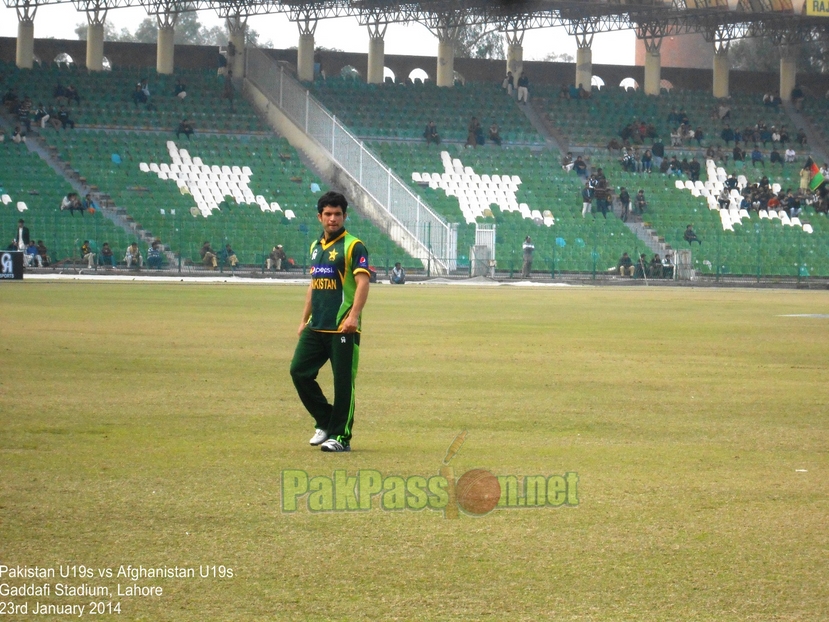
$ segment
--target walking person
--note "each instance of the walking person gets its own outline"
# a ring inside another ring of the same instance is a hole
[[[532,266],[534,246],[529,235],[524,240],[522,248],[523,254],[523,261],[522,276],[529,279]]]
[[[311,278],[298,331],[299,339],[290,368],[291,376],[300,399],[315,421],[315,432],[309,443],[325,452],[350,452],[355,401],[354,393],[359,354],[361,322],[360,316],[368,296],[370,275],[367,250],[361,241],[346,231],[344,225],[348,203],[342,193],[328,192],[317,201],[318,218],[324,232],[310,247]],[[330,404],[316,380],[320,368],[330,360],[334,381],[334,401]]]

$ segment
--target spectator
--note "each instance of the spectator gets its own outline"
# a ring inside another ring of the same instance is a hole
[[[742,162],[745,157],[745,153],[739,146],[736,142],[732,153],[732,157],[735,162]]]
[[[580,155],[578,155],[574,164],[573,168],[578,176],[584,179],[586,179],[588,175],[588,168],[586,162],[584,162],[583,157]]]
[[[608,188],[606,180],[600,180],[595,189],[594,194],[597,204],[597,212],[601,212],[605,219],[607,218],[609,195]]]
[[[511,71],[508,71],[506,76],[503,81],[502,86],[506,91],[509,96],[512,96],[514,89],[515,85],[514,81],[514,77]]]
[[[51,259],[48,254],[48,249],[44,244],[42,240],[37,240],[37,247],[38,253],[41,258],[41,266],[47,266],[51,263]]]
[[[128,269],[132,267],[133,264],[137,264],[138,268],[143,267],[143,257],[140,252],[137,242],[133,242],[126,250],[125,258],[124,258]]]
[[[664,145],[661,139],[657,138],[654,142],[651,148],[651,152],[653,157],[653,165],[660,169],[665,154]]]
[[[468,125],[468,130],[467,141],[465,146],[470,147],[468,146],[476,147],[480,144],[478,139],[481,132],[481,125],[477,118],[478,117],[473,116],[470,121]]]
[[[66,88],[62,86],[62,85],[59,81],[53,90],[54,103],[59,106],[68,104],[68,99],[66,95]]]
[[[701,247],[701,242],[695,233],[691,224],[688,224],[684,233],[684,239],[689,243],[689,247],[693,242],[697,242]]]
[[[632,277],[634,273],[634,268],[633,263],[627,252],[624,252],[617,263],[616,269],[622,277],[627,276]]]
[[[644,194],[644,190],[640,189],[636,195],[634,209],[635,213],[640,215],[644,214],[647,210],[647,202]]]
[[[648,275],[652,278],[663,278],[663,270],[662,261],[659,255],[655,254],[652,259],[649,266],[648,271]]]
[[[582,83],[579,83],[578,87],[579,97],[579,98],[583,100],[590,99],[591,95],[590,91],[588,91],[584,88]]]
[[[571,152],[567,152],[567,154],[562,157],[561,164],[563,170],[567,172],[573,170],[574,166],[574,162],[573,157]]]
[[[65,88],[64,93],[68,104],[74,100],[80,106],[80,98],[78,92],[75,87],[75,86],[70,84],[69,86]]]
[[[402,267],[400,262],[396,262],[391,272],[390,279],[390,284],[405,284],[406,275],[404,270]]]
[[[702,141],[704,138],[704,133],[702,128],[698,126],[694,131],[693,137],[697,142],[699,147],[700,145],[701,147]]]
[[[734,131],[730,127],[730,125],[726,125],[721,132],[720,136],[727,146],[729,142],[736,140],[735,139],[735,135]]]
[[[440,144],[441,139],[437,131],[435,122],[431,119],[427,124],[423,134],[424,138],[426,139],[427,145],[431,143]]]
[[[800,184],[799,186],[801,191],[805,191],[809,189],[810,184],[812,176],[811,171],[811,158],[809,158],[806,164],[801,168],[800,173]]]
[[[39,123],[41,128],[45,128],[51,116],[46,108],[42,103],[38,103],[38,105],[35,114],[35,121]]]
[[[674,279],[674,272],[673,257],[671,253],[666,253],[662,260],[662,272],[663,278]]]
[[[782,168],[784,162],[782,157],[775,147],[772,147],[769,158],[770,165],[774,165],[775,163],[779,163]]]
[[[100,261],[100,265],[104,266],[108,266],[111,268],[115,267],[114,255],[112,250],[108,242],[105,242],[102,247],[100,253],[101,257]]]
[[[581,191],[582,203],[583,201],[582,217],[585,218],[587,214],[591,213],[592,209],[592,202],[594,195],[594,191],[591,186],[589,181],[587,181],[584,187]]]
[[[793,163],[796,158],[796,152],[790,145],[786,150],[784,156],[784,161],[787,163]]]
[[[61,107],[60,111],[58,114],[58,118],[64,130],[68,127],[75,128],[75,122],[69,116],[69,114],[65,107]]]
[[[31,132],[31,120],[30,116],[32,103],[28,96],[25,96],[19,103],[16,111],[18,120],[25,128],[27,133]]]
[[[27,247],[30,241],[30,233],[28,227],[25,226],[25,222],[23,219],[19,219],[17,223],[17,229],[11,248],[13,250],[24,251]]]
[[[535,248],[531,240],[530,236],[527,236],[524,241],[522,247],[523,262],[522,273],[523,278],[529,278],[530,276],[532,265],[534,249]]]
[[[646,149],[643,154],[641,158],[641,166],[643,172],[650,173],[652,168],[652,162],[653,158],[650,150]]]
[[[135,86],[134,90],[131,97],[136,107],[140,104],[144,104],[148,103],[148,99],[143,90],[141,82],[138,82]]]
[[[81,250],[81,254],[82,258],[88,262],[88,268],[92,269],[95,265],[95,261],[96,257],[88,240],[85,240],[82,245]]]
[[[177,140],[182,133],[186,135],[190,142],[190,137],[194,132],[193,126],[187,118],[184,118],[179,124],[177,129],[175,133]]]
[[[225,77],[222,98],[227,99],[229,103],[229,109],[231,113],[234,112],[234,108],[233,104],[234,98],[234,89],[232,80],[233,76],[232,68],[228,68]]]
[[[502,142],[502,138],[500,137],[500,133],[499,127],[497,123],[493,122],[489,129],[489,140],[496,144],[496,145],[501,146]]]
[[[19,125],[15,127],[12,137],[13,142],[17,144],[26,143],[26,134],[22,132]]]
[[[230,264],[231,268],[235,268],[239,262],[235,253],[232,249],[230,244],[227,244],[222,252],[222,261],[224,265]]]
[[[287,258],[282,246],[277,244],[267,258],[266,265],[268,270],[280,271],[285,269],[285,263]]]
[[[24,251],[24,265],[27,267],[32,267],[36,263],[38,267],[43,268],[42,259],[38,253],[37,247],[34,241],[30,240]]]
[[[182,100],[186,98],[187,94],[186,89],[186,85],[182,83],[180,79],[177,77],[175,84],[174,92],[174,96]]]
[[[629,193],[625,187],[620,187],[619,199],[621,206],[621,219],[623,222],[627,222],[628,216],[630,209],[630,201],[631,199]]]
[[[633,275],[634,278],[646,278],[649,264],[646,257],[645,253],[641,253],[635,265],[635,269]]]
[[[794,107],[796,111],[801,112],[804,99],[804,95],[803,91],[799,85],[795,85],[791,92],[791,100]]]
[[[148,251],[147,263],[149,268],[160,269],[163,262],[163,256],[160,241],[156,238],[152,243]]]
[[[759,149],[758,145],[755,144],[755,146],[751,153],[751,158],[752,166],[755,167],[758,162],[762,164],[765,169],[765,161],[762,153]]]
[[[695,182],[699,180],[701,168],[701,166],[696,157],[693,157],[691,161],[688,165],[688,173],[691,180]]]
[[[211,266],[215,270],[218,264],[217,257],[210,244],[209,241],[205,241],[200,251],[200,255],[205,266]]]
[[[720,120],[722,121],[726,119],[730,119],[730,113],[731,111],[729,106],[724,102],[720,102],[718,109],[718,115]]]
[[[517,100],[520,104],[522,102],[526,105],[528,102],[528,93],[529,81],[528,77],[526,73],[522,72],[518,80]]]
[[[72,192],[67,194],[63,199],[60,206],[60,210],[62,211],[69,210],[70,214],[73,218],[75,210],[76,211],[80,212],[83,217],[84,213],[84,208],[77,193]]]

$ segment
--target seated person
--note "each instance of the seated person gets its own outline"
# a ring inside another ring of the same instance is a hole
[[[583,178],[587,178],[588,172],[588,168],[586,163],[581,156],[577,156],[576,160],[573,166],[573,168],[578,176]]]
[[[404,284],[406,276],[400,262],[397,262],[392,269],[390,276],[390,284]]]
[[[232,249],[230,244],[226,244],[225,248],[222,252],[222,260],[224,264],[229,263],[233,269],[236,267],[238,263],[237,257],[235,253]]]
[[[101,249],[100,256],[100,265],[104,266],[115,267],[114,255],[112,250],[108,242],[105,242]]]
[[[148,98],[143,89],[142,90],[142,85],[140,82],[135,85],[135,88],[132,94],[132,100],[136,106],[143,103],[147,103]]]
[[[667,253],[662,260],[662,270],[663,278],[674,279],[674,271],[673,258],[671,253]]]
[[[26,134],[22,132],[20,126],[15,126],[15,128],[12,137],[13,142],[17,144],[26,143]]]
[[[74,100],[76,103],[80,104],[80,100],[78,92],[74,86],[75,85],[70,85],[64,89],[64,94],[66,98],[68,103]]]
[[[81,250],[81,254],[82,258],[88,262],[88,266],[91,270],[91,268],[95,267],[95,260],[96,256],[92,249],[89,241],[85,240],[82,245]]]
[[[156,239],[152,242],[151,246],[148,250],[148,254],[147,261],[148,267],[156,269],[161,269],[163,258],[160,241]]]
[[[174,95],[178,98],[183,100],[187,96],[186,89],[186,85],[183,84],[180,79],[176,79]]]
[[[634,268],[633,263],[627,252],[624,252],[618,262],[616,268],[621,276],[627,276],[632,277],[634,273]]]
[[[688,224],[684,233],[684,239],[689,243],[689,247],[694,241],[698,242],[701,247],[701,242],[693,230],[692,225]]]
[[[663,278],[663,270],[662,261],[659,255],[655,254],[652,259],[650,263],[648,271],[649,277],[654,278]]]
[[[131,268],[133,264],[137,264],[138,268],[143,267],[143,257],[141,254],[137,243],[133,242],[127,249],[124,259],[128,268]]]
[[[35,114],[35,121],[40,124],[40,128],[45,128],[51,117],[51,116],[46,107],[42,103],[38,103],[38,105]]]
[[[217,257],[210,244],[209,241],[205,241],[200,251],[200,255],[205,266],[211,266],[215,270],[218,264]]]
[[[636,263],[635,268],[633,275],[634,278],[645,278],[646,274],[647,274],[648,264],[645,253],[641,253]]]
[[[562,169],[568,172],[572,170],[574,166],[574,161],[571,152],[567,152],[567,154],[562,158],[561,163]]]
[[[186,135],[189,141],[191,136],[194,132],[193,126],[187,118],[184,118],[179,124],[175,133],[177,140],[182,133]]]
[[[647,208],[647,202],[644,195],[644,190],[640,189],[637,194],[635,200],[635,213],[644,214]]]
[[[269,255],[266,261],[266,266],[268,270],[280,271],[286,269],[285,265],[287,258],[282,246],[281,244],[273,247],[272,251]]]
[[[61,108],[57,116],[64,130],[70,127],[73,129],[75,128],[75,123],[69,116],[69,114],[65,107],[61,107]]]
[[[43,268],[43,262],[41,257],[38,252],[37,247],[34,241],[30,240],[24,252],[24,265],[27,267],[32,267],[35,263],[39,267]]]
[[[37,247],[38,253],[41,258],[41,266],[47,266],[51,263],[51,259],[48,255],[48,249],[44,244],[42,240],[37,240]]]
[[[426,140],[427,144],[433,143],[436,144],[440,144],[441,140],[436,128],[436,125],[434,121],[430,120],[427,124],[425,129],[423,135]]]
[[[770,164],[774,165],[776,163],[780,164],[782,168],[784,162],[782,157],[776,148],[773,147],[770,153],[769,160]]]
[[[84,209],[77,193],[72,192],[66,195],[63,199],[60,206],[60,211],[69,210],[71,216],[74,216],[74,211],[77,211],[84,215]]]
[[[498,124],[493,122],[489,129],[489,140],[493,142],[497,145],[500,146],[502,142],[502,138],[500,136],[500,132]]]

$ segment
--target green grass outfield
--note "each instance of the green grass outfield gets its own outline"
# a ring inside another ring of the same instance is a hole
[[[439,620],[752,621],[829,619],[829,318],[779,317],[785,314],[829,314],[828,292],[670,288],[373,287],[365,315],[352,454],[325,454],[307,445],[314,428],[297,399],[288,375],[305,288],[298,286],[27,282],[0,284],[0,566],[55,569],[55,578],[0,577],[7,586],[50,584],[51,596],[0,596],[15,620],[67,620],[77,615],[30,615],[36,603],[63,607],[101,601],[120,603],[121,613],[96,617],[129,620]],[[450,443],[464,429],[469,435],[451,464],[456,475],[477,467],[501,476],[578,475],[577,506],[496,509],[485,516],[449,519],[438,509],[383,511],[384,495],[372,498],[373,510],[358,512],[310,512],[303,496],[295,513],[283,512],[281,472],[290,469],[333,479],[335,469],[377,471],[384,477],[437,476]],[[118,578],[121,566],[193,568],[194,578]],[[56,596],[57,584],[109,589],[109,597]],[[117,585],[162,588],[161,596],[117,596]],[[320,375],[330,388],[329,368]]]

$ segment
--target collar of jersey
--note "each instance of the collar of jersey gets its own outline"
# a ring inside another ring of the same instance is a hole
[[[323,250],[325,250],[345,236],[346,232],[344,226],[333,239],[327,242],[326,242],[324,232],[319,241],[319,242]]]

